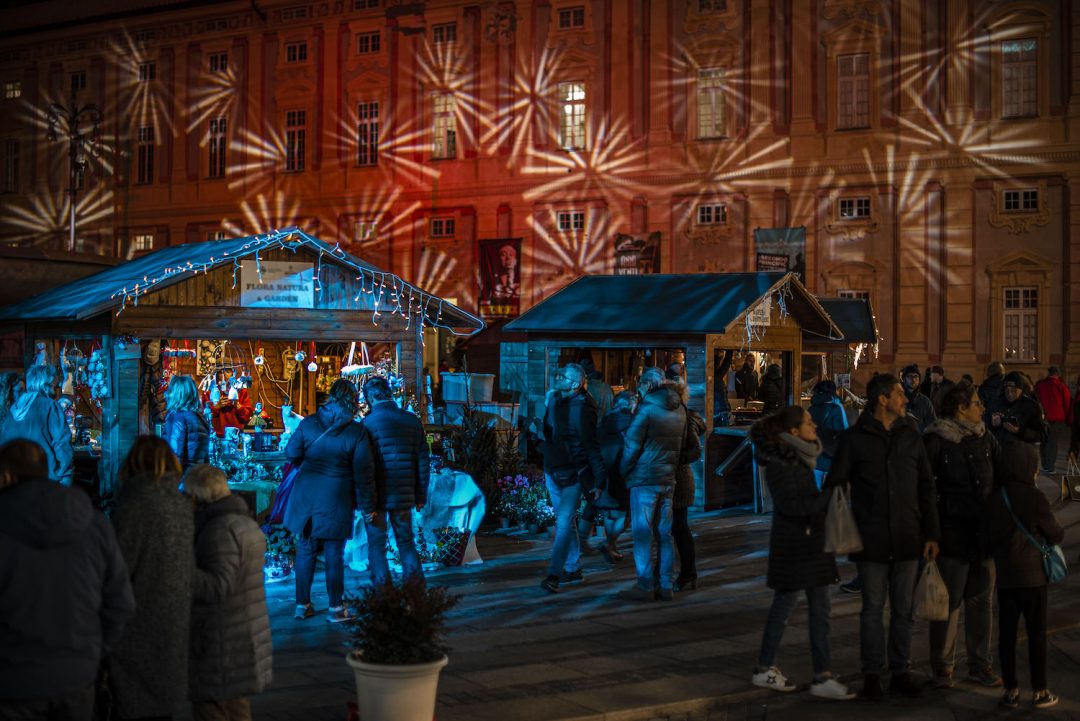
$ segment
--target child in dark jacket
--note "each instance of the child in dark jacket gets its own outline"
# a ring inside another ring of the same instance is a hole
[[[1039,452],[1032,444],[1016,443],[1003,452],[999,470],[1001,490],[990,495],[986,514],[987,532],[996,565],[999,609],[999,655],[1005,690],[1001,702],[1002,707],[1015,708],[1019,703],[1019,691],[1016,673],[1016,648],[1019,617],[1024,616],[1028,636],[1030,669],[1034,708],[1047,708],[1057,705],[1059,698],[1047,688],[1046,658],[1047,654],[1047,579],[1043,568],[1041,552],[1031,541],[1023,529],[1048,546],[1060,544],[1064,537],[1064,532],[1054,517],[1047,500],[1034,484],[1039,472]]]

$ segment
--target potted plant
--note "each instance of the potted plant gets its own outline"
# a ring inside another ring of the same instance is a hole
[[[429,721],[433,718],[439,674],[448,662],[445,638],[446,613],[461,600],[444,588],[427,587],[422,577],[409,577],[398,583],[388,580],[382,585],[369,587],[360,593],[346,595],[345,602],[353,615],[347,626],[353,639],[350,644],[353,649],[345,658],[354,672],[357,686],[359,718],[373,721]]]

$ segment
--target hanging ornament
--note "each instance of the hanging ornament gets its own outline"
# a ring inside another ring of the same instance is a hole
[[[318,372],[318,366],[315,345],[313,340],[310,345],[310,356],[311,360],[306,367],[309,372]]]

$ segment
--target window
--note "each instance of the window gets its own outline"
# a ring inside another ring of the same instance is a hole
[[[304,6],[297,6],[293,7],[285,8],[282,11],[282,20],[288,21],[289,20],[303,19],[308,17],[308,9]]]
[[[837,292],[838,298],[853,299],[857,299],[870,300],[870,292],[867,290],[860,290],[842,289]]]
[[[433,138],[432,157],[437,158],[456,158],[456,134],[455,101],[453,96],[448,94],[438,94],[433,97]]]
[[[569,211],[559,211],[557,214],[557,226],[559,231],[575,233],[583,230],[585,223],[585,215],[584,211],[573,210]]]
[[[137,129],[137,159],[136,180],[137,184],[148,184],[153,182],[155,130],[153,126],[142,126]]]
[[[837,127],[843,129],[869,128],[870,124],[869,85],[869,53],[842,55],[837,58],[838,104]]]
[[[85,71],[78,71],[80,72],[75,72],[70,75],[70,82],[71,90],[74,92],[85,90],[87,81]]]
[[[702,138],[721,137],[725,135],[724,101],[725,69],[700,69],[698,76],[698,137]]]
[[[558,98],[560,103],[559,118],[559,146],[565,149],[584,148],[586,140],[586,87],[584,82],[565,82],[558,84]]]
[[[839,219],[845,220],[870,218],[870,198],[866,196],[859,197],[839,198]]]
[[[208,141],[209,151],[209,158],[208,177],[213,178],[225,178],[226,169],[227,127],[227,121],[225,117],[209,119],[209,137]]]
[[[437,45],[442,44],[454,44],[456,41],[456,23],[448,23],[433,26],[432,35],[432,42]]]
[[[286,112],[285,134],[286,138],[286,172],[296,172],[304,170],[305,164],[306,124],[306,110],[295,110]]]
[[[353,5],[354,10],[371,9],[377,9],[380,5],[380,0],[354,0]]]
[[[1037,360],[1038,289],[1033,287],[1011,287],[1004,289],[1004,359],[1008,360],[1033,362]]]
[[[698,9],[701,13],[722,11],[726,10],[726,0],[698,0]]]
[[[1034,38],[1003,42],[1001,47],[1002,55],[1002,91],[1003,117],[1035,117],[1037,113],[1037,42]]]
[[[156,77],[156,64],[152,62],[144,62],[139,64],[137,73],[138,81],[141,82],[146,82],[153,81]]]
[[[430,221],[430,237],[435,238],[444,238],[453,237],[455,232],[455,220],[452,218],[432,218]]]
[[[287,43],[285,47],[286,53],[286,63],[302,63],[307,61],[307,46],[306,42],[296,42],[292,43]]]
[[[132,237],[132,245],[131,249],[136,252],[153,250],[154,244],[154,234],[137,234]]]
[[[697,206],[697,225],[719,225],[726,224],[727,218],[726,206],[722,204],[703,204]]]
[[[585,10],[584,6],[576,6],[558,10],[558,26],[560,30],[585,28]]]
[[[134,36],[134,41],[139,44],[150,42],[156,39],[156,32],[151,29],[144,29],[135,31]]]
[[[1009,190],[1002,191],[1004,212],[1037,212],[1039,209],[1039,190],[1032,188],[1027,189]]]
[[[380,52],[380,31],[361,33],[357,35],[357,54],[372,54]]]
[[[9,81],[5,83],[5,99],[16,99],[21,97],[21,81]]]
[[[377,165],[378,159],[379,113],[379,102],[372,101],[358,104],[357,155],[357,164],[363,166]]]
[[[19,160],[19,144],[17,140],[6,140],[4,143],[3,170],[2,181],[3,183],[2,192],[7,193],[18,193]]]
[[[368,219],[356,221],[354,240],[358,243],[362,243],[372,241],[376,239],[378,230],[377,225],[377,221]],[[453,219],[449,219],[451,226],[451,236],[452,234]]]
[[[219,53],[213,53],[209,54],[209,73],[226,73],[228,70],[228,52],[221,52]]]
[[[213,241],[224,240],[228,237],[226,231],[222,230],[218,230],[216,231],[211,231],[207,233],[207,241]]]

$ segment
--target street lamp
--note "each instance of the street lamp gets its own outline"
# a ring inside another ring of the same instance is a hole
[[[46,138],[52,142],[58,139],[58,127],[68,138],[70,214],[68,251],[75,251],[77,179],[80,173],[85,170],[87,163],[84,157],[84,148],[87,148],[92,156],[97,157],[100,135],[100,126],[103,116],[100,110],[91,102],[80,107],[77,103],[76,89],[72,88],[71,98],[67,106],[52,102],[47,109],[48,130]],[[83,127],[87,123],[90,127],[88,134],[83,132]]]

